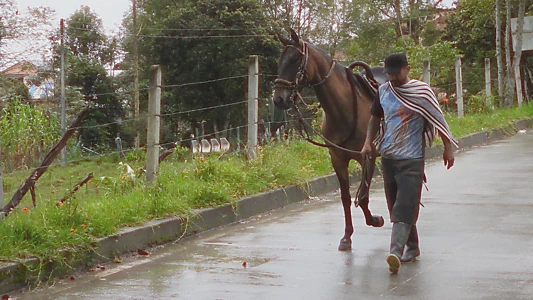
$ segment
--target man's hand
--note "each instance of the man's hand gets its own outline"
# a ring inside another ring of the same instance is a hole
[[[447,145],[444,149],[443,156],[444,166],[446,166],[448,170],[449,169],[454,165],[454,156],[453,151],[451,145]]]
[[[368,155],[371,159],[373,154],[372,143],[367,141],[368,142],[365,142],[361,150],[361,154],[364,159],[367,155]]]

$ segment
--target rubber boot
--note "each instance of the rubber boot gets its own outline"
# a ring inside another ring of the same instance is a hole
[[[410,233],[411,228],[411,224],[404,223],[398,222],[400,223],[393,223],[391,238],[390,250],[390,254],[387,256],[386,260],[389,266],[389,271],[394,274],[398,273],[401,265],[401,261],[400,259],[404,251],[405,246]]]
[[[416,261],[419,257],[420,256],[419,241],[416,225],[412,225],[410,233],[408,239],[406,243],[406,250],[404,254],[400,259],[402,263],[407,262],[412,262]]]

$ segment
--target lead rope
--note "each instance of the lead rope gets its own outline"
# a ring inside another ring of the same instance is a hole
[[[335,148],[354,154],[362,154],[360,153],[362,152],[349,149],[338,145],[332,142],[326,138],[320,133],[316,130],[308,123],[303,119],[302,115],[297,106],[294,106],[294,110],[296,111],[298,120],[301,123],[305,133],[308,136],[302,136],[305,140],[315,145],[328,148]],[[327,144],[324,144],[316,142],[311,139],[308,131],[307,128],[311,128],[314,134],[318,135],[318,136],[324,140]],[[301,99],[302,98],[299,92],[297,92],[297,96]]]

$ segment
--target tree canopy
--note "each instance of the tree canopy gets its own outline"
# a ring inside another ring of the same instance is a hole
[[[69,90],[68,105],[73,116],[88,103],[92,103],[93,108],[83,121],[83,126],[80,130],[80,140],[86,146],[97,148],[107,148],[114,145],[114,139],[121,134],[124,139],[124,133],[118,121],[125,118],[125,112],[114,84],[113,79],[108,77],[106,67],[110,67],[112,56],[116,49],[116,43],[105,35],[101,19],[87,6],[83,6],[71,15],[65,22],[65,34],[64,38],[65,52],[66,78],[65,83]],[[60,50],[60,31],[55,35],[55,58],[56,70],[58,69]],[[108,124],[104,127],[99,125]]]
[[[188,123],[195,128],[199,128],[204,121],[204,127],[211,133],[216,129],[220,130],[245,125],[245,107],[247,80],[243,75],[247,75],[249,56],[256,55],[260,56],[261,73],[275,74],[277,58],[279,54],[280,44],[272,33],[271,23],[266,17],[259,2],[255,0],[236,0],[232,1],[218,0],[191,0],[187,1],[150,1],[144,2],[139,16],[140,24],[141,53],[145,71],[153,64],[160,64],[164,71],[164,85],[173,87],[164,87],[163,106],[164,122],[174,124],[170,130],[176,135],[180,129],[177,125],[180,121]],[[271,87],[270,80],[261,82],[261,97],[269,99]],[[215,109],[196,111],[200,108],[222,106]],[[186,86],[178,85],[194,83]],[[233,79],[224,78],[241,77]]]

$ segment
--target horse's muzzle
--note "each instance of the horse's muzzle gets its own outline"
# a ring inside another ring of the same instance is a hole
[[[281,96],[276,96],[275,94],[273,101],[275,106],[279,108],[280,109],[286,110],[291,108],[292,106],[293,108],[294,103],[293,99],[290,99],[290,97],[284,98]]]

